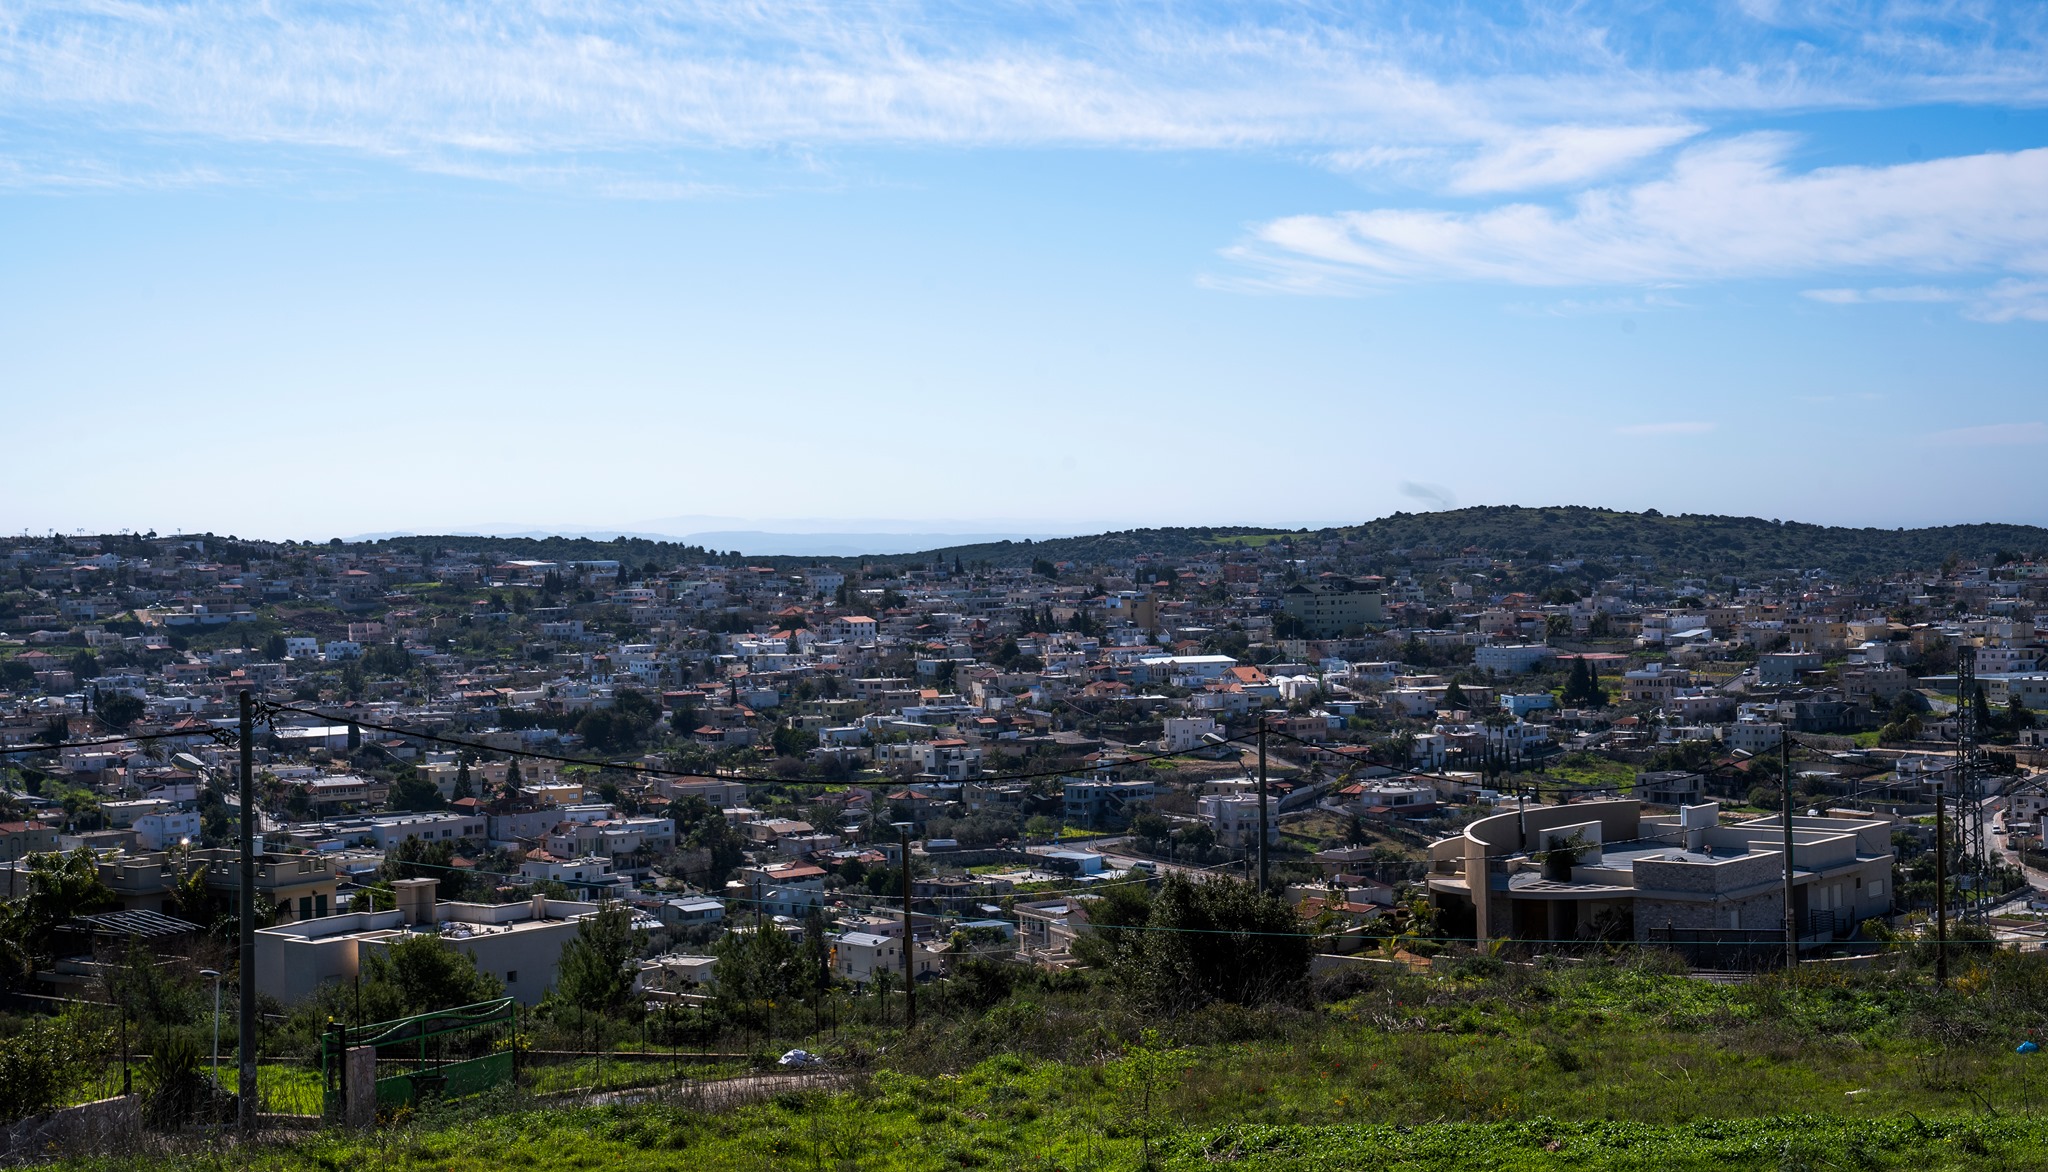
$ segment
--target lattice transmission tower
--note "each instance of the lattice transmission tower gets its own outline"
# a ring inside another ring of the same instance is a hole
[[[1957,751],[1950,785],[1944,787],[1953,798],[1958,870],[1965,915],[1981,914],[1990,894],[1991,862],[1996,853],[1989,842],[1985,808],[1985,771],[1979,755],[1980,729],[1978,715],[1977,647],[1966,640],[1957,653]]]

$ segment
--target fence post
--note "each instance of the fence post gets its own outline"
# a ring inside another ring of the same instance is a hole
[[[367,1130],[374,1126],[376,1109],[376,1047],[372,1045],[360,1045],[346,1049],[344,1072],[345,1118],[347,1127],[357,1130]]]
[[[333,1122],[338,1114],[345,1118],[347,1097],[346,1026],[330,1019],[321,1039],[321,1114],[326,1121]],[[340,1089],[339,1104],[331,1093],[338,1085]]]

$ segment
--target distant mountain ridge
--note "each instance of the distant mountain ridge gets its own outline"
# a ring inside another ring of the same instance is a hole
[[[1727,572],[1822,568],[1837,573],[1875,574],[1938,568],[1951,556],[1979,562],[2004,554],[2048,556],[2048,527],[1994,523],[1900,529],[1838,527],[1752,517],[1619,511],[1583,506],[1478,506],[1429,513],[1398,513],[1357,525],[1308,530],[1188,529],[1139,530],[1037,542],[1031,546],[966,546],[928,551],[927,557],[1026,564],[1035,559],[1084,562],[1145,551],[1183,557],[1252,539],[1322,545],[1335,539],[1351,543],[1362,556],[1451,556],[1468,549],[1489,555],[1618,562],[1639,556],[1654,559],[1661,569]]]
[[[1251,527],[1179,527],[1139,529],[1063,538],[985,540],[906,552],[884,549],[838,555],[747,554],[748,560],[777,565],[825,564],[849,569],[862,563],[907,564],[957,561],[1016,567],[1042,560],[1088,566],[1152,555],[1167,559],[1211,556],[1223,549],[1287,541],[1319,548],[1335,540],[1364,560],[1426,559],[1473,550],[1482,554],[1622,563],[1642,556],[1665,572],[1744,573],[1817,568],[1840,574],[1875,575],[1936,568],[1952,557],[1981,564],[2001,555],[2048,557],[2048,527],[1994,523],[1895,529],[1839,527],[1752,517],[1619,511],[1582,506],[1477,506],[1430,513],[1399,513],[1351,526],[1292,531]],[[472,548],[484,541],[511,556],[663,562],[721,552],[718,540],[703,546],[632,537],[609,541],[564,537],[535,538],[420,535],[388,539],[375,544],[411,548],[428,555],[436,548]],[[713,539],[743,534],[706,534]]]
[[[931,549],[936,542],[950,541],[963,544],[990,544],[1027,539],[1025,534],[997,532],[903,532],[727,530],[678,534],[615,529],[575,530],[507,529],[441,535],[441,539],[472,542],[515,540],[541,541],[564,540],[638,542],[722,551],[736,550],[749,557],[848,558],[901,555]],[[378,544],[430,535],[396,531],[364,534],[345,539],[350,544]]]

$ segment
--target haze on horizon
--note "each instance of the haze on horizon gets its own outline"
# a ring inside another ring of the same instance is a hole
[[[1888,526],[2048,519],[2048,10],[2027,5],[1744,2],[1682,10],[1593,3],[1335,10],[1273,5],[1004,6],[996,16],[943,6],[504,4],[456,13],[385,2],[307,9],[207,0],[160,11],[34,3],[0,29],[0,393],[14,440],[0,464],[0,529],[211,531],[277,538],[518,529],[722,532],[1057,534],[1154,525],[1322,526],[1467,503],[1582,504]]]

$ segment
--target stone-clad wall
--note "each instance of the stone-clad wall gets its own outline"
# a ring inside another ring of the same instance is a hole
[[[1647,858],[1637,860],[1634,867],[1635,885],[1644,898],[1660,891],[1706,894],[1739,890],[1768,882],[1782,873],[1782,853],[1751,852],[1745,856],[1712,863],[1695,863],[1655,860]]]
[[[1639,898],[1634,910],[1634,934],[1637,941],[1648,941],[1650,930],[1665,928],[1723,930],[1735,927],[1746,929],[1780,929],[1784,922],[1781,892],[1772,891],[1737,901],[1673,901]],[[1730,910],[1739,912],[1739,923],[1731,925]]]

